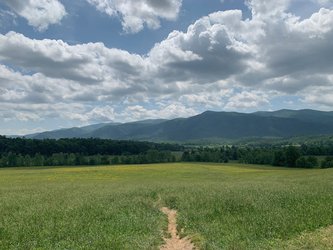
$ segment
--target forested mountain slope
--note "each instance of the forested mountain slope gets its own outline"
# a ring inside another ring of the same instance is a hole
[[[254,136],[259,137],[282,137],[306,135],[328,134],[333,133],[333,126],[319,123],[305,122],[297,119],[289,118],[283,118],[271,116],[265,117],[252,114],[247,114],[228,112],[214,112],[208,111],[199,115],[184,119],[176,119],[148,127],[139,129],[126,136],[125,139],[140,140],[160,140],[183,141],[192,139],[211,138],[216,137],[220,138],[235,139]]]
[[[300,110],[292,110],[285,109],[281,110],[272,112],[255,112],[254,114],[262,116],[271,116],[283,118],[292,118],[307,122],[322,123],[326,124],[333,125],[333,112],[329,112],[313,110],[308,109]]]
[[[327,112],[312,110],[281,110],[272,112],[258,112],[250,114],[231,112],[219,112],[207,111],[201,114],[187,118],[179,118],[171,120],[155,119],[157,120],[147,120],[121,124],[110,123],[108,124],[97,124],[85,127],[56,130],[33,135],[28,135],[27,138],[42,139],[49,138],[53,139],[66,138],[96,138],[122,140],[134,140],[165,141],[180,141],[193,140],[207,138],[215,138],[236,139],[248,137],[276,137],[283,138],[288,137],[327,134],[333,134],[333,112]]]

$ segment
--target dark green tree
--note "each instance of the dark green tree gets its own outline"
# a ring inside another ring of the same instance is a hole
[[[311,168],[311,163],[303,156],[299,157],[296,161],[295,164],[297,168]]]
[[[8,155],[8,166],[11,167],[17,167],[17,161],[18,159],[16,153],[9,152]]]
[[[159,155],[157,150],[148,150],[146,155],[147,159],[148,162],[151,163],[155,163],[159,162]]]
[[[111,160],[111,164],[114,164],[115,165],[120,163],[119,157],[117,156],[113,157]]]
[[[24,160],[24,166],[31,166],[32,162],[32,160],[30,156],[31,155],[26,154],[28,155],[25,155]]]
[[[317,168],[318,166],[318,159],[314,156],[308,156],[307,160],[311,166],[311,168]]]
[[[43,155],[42,157],[40,153],[36,153],[33,159],[32,158],[32,162],[33,164],[31,165],[38,166],[43,166],[43,162],[44,160]]]
[[[101,164],[105,164],[106,165],[110,164],[110,161],[107,155],[103,155],[101,158]]]
[[[286,163],[285,156],[282,150],[279,149],[274,152],[274,156],[272,164],[274,166],[285,166]]]
[[[89,160],[89,165],[96,165],[96,161],[94,156],[91,156]]]
[[[63,158],[63,165],[69,165],[69,154],[68,153],[64,153]]]
[[[1,167],[8,167],[8,158],[6,154],[2,154],[1,161]]]
[[[333,157],[331,156],[327,156],[324,160],[323,162],[322,160],[321,167],[322,169],[331,168],[333,168]]]
[[[285,151],[286,166],[289,167],[296,167],[296,161],[300,156],[300,154],[298,150],[293,146],[288,146]]]

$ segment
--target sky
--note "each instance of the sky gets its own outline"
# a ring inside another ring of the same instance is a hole
[[[0,0],[0,135],[22,135],[50,130],[108,122],[128,122],[147,119],[188,117],[199,114],[207,110],[244,112],[271,111],[282,109],[313,109],[327,111],[333,111],[333,0],[327,0],[116,0]]]

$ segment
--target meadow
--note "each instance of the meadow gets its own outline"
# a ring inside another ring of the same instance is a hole
[[[277,167],[229,163],[225,164],[209,163],[166,163],[164,164],[88,166],[72,167],[33,167],[0,169],[0,249],[158,249],[163,242],[161,230],[165,230],[168,222],[166,216],[158,209],[163,206],[178,210],[178,226],[185,229],[181,236],[188,234],[200,249],[331,249],[333,245],[333,229],[328,226],[333,225],[333,169],[292,169]]]

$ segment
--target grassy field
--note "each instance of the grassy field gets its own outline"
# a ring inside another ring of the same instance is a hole
[[[172,163],[166,164],[79,167],[37,167],[0,169],[0,249],[157,249],[162,242],[161,230],[167,228],[167,217],[159,211],[159,207],[164,206],[178,210],[178,220],[179,228],[185,228],[185,234],[192,234],[192,240],[202,249],[331,249],[333,245],[333,229],[329,227],[333,222],[333,169],[321,170],[291,169],[257,165],[198,163]],[[159,194],[162,200],[157,202]]]

